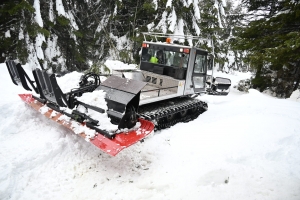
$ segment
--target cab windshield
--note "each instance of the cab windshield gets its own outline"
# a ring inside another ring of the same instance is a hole
[[[143,62],[147,62],[164,65],[166,66],[170,66],[182,68],[187,68],[188,65],[189,55],[188,53],[178,52],[166,50],[161,50],[146,48],[142,48],[142,54],[141,61]]]

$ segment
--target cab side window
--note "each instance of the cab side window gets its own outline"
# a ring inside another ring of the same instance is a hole
[[[195,59],[194,72],[195,73],[205,73],[206,69],[206,59],[205,55],[197,54]]]

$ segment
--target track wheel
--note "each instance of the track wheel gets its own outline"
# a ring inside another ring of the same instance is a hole
[[[175,114],[173,113],[166,116],[167,123],[168,122],[174,121],[172,120],[175,118]]]
[[[194,114],[197,110],[197,109],[196,105],[195,107],[193,107],[189,109],[188,108],[188,112],[191,114]]]
[[[178,113],[178,114],[180,118],[182,118],[186,116],[188,112],[188,110],[184,110]]]

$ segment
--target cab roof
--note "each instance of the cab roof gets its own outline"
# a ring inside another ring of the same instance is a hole
[[[208,51],[204,49],[195,47],[193,46],[188,46],[175,43],[160,42],[158,41],[159,42],[147,41],[143,41],[143,43],[151,45],[148,47],[150,48],[154,46],[158,47],[160,46],[163,47],[167,47],[166,51],[167,50],[169,46],[170,49],[175,48],[179,48],[190,49],[194,48],[208,53]],[[157,48],[159,49],[161,48]]]

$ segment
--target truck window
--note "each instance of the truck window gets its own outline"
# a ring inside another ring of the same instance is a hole
[[[206,57],[205,55],[197,54],[195,60],[194,73],[205,73],[206,71]]]
[[[144,62],[151,62],[167,66],[180,67],[187,68],[189,58],[189,54],[188,53],[184,53],[172,51],[163,50],[159,50],[147,48],[143,48],[142,51],[141,61]]]

